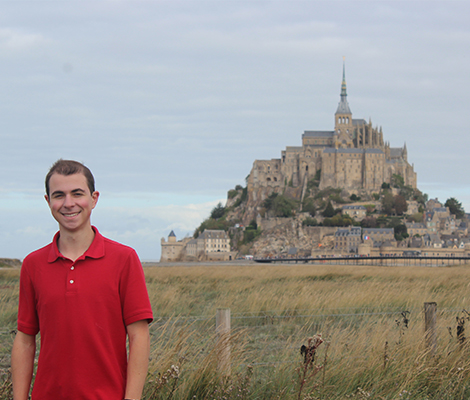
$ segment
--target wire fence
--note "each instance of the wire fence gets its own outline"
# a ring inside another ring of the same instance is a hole
[[[300,358],[300,347],[310,335],[321,334],[327,339],[335,332],[343,330],[348,331],[353,336],[364,330],[383,329],[387,327],[398,340],[403,333],[413,327],[424,336],[425,334],[423,309],[399,309],[369,310],[361,308],[344,308],[316,312],[312,310],[264,310],[230,315],[230,335],[242,338],[245,353],[251,356],[251,365],[272,366],[297,362]],[[194,364],[210,352],[217,342],[216,315],[209,316],[191,316],[155,317],[150,326],[152,349],[164,343],[171,344],[178,336],[183,330],[188,342],[200,343],[205,340],[206,342],[193,360]],[[438,316],[437,332],[440,337],[451,337],[458,339],[459,330],[462,339],[462,321],[470,320],[469,315],[464,309],[439,309]],[[7,327],[0,328],[0,369],[9,369],[11,348],[16,330]]]
[[[273,367],[297,362],[301,359],[300,348],[307,338],[316,334],[321,334],[327,339],[341,331],[349,331],[350,343],[362,332],[387,329],[397,344],[406,332],[412,330],[424,340],[426,336],[424,308],[401,310],[400,309],[368,310],[357,308],[348,308],[317,312],[310,310],[261,311],[244,313],[237,313],[230,315],[230,334],[243,338],[244,352],[249,355],[251,365],[263,367]],[[161,335],[161,327],[165,326],[167,330],[163,334],[187,327],[197,333],[197,341],[202,337],[210,338],[209,343],[204,347],[204,351],[198,354],[199,359],[204,357],[217,342],[216,331],[216,316],[191,316],[189,317],[156,317],[151,326],[151,330],[155,336]],[[437,314],[437,323],[434,329],[439,338],[450,338],[457,339],[458,329],[458,317],[470,320],[465,310],[457,309],[441,309]],[[170,333],[166,340],[172,340]]]

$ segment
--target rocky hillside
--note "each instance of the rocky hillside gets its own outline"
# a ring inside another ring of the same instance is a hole
[[[417,211],[407,218],[417,222],[422,221],[424,207],[427,197],[418,190],[404,185],[402,180],[396,178],[394,187],[384,184],[380,192],[361,196],[353,195],[349,196],[341,189],[331,188],[319,190],[319,177],[317,176],[309,181],[302,194],[299,188],[287,187],[281,194],[275,191],[251,194],[248,187],[238,186],[228,192],[226,206],[220,204],[212,210],[211,217],[204,221],[196,231],[195,237],[205,229],[222,229],[229,232],[233,250],[237,250],[242,254],[250,254],[260,257],[267,256],[310,255],[316,251],[323,252],[333,249],[334,233],[338,226],[361,225],[365,227],[397,227],[396,232],[402,232],[403,236],[397,236],[397,241],[406,238],[406,227],[404,231],[404,214],[407,210],[407,201],[415,203]],[[341,214],[342,205],[363,205],[367,210],[367,216],[360,221]]]

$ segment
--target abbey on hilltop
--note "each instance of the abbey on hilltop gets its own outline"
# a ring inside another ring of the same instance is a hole
[[[405,185],[417,188],[417,177],[413,167],[408,161],[406,143],[404,147],[392,148],[389,143],[384,141],[382,128],[373,127],[371,121],[367,122],[363,119],[354,119],[347,100],[347,92],[345,76],[345,66],[343,62],[343,75],[339,105],[334,116],[334,131],[305,131],[302,136],[302,147],[287,147],[281,154],[281,159],[255,160],[247,182],[251,202],[258,203],[274,192],[282,193],[286,187],[298,188],[302,198],[309,180],[316,176],[320,176],[319,189],[330,187],[342,188],[346,194],[353,195],[371,194],[379,192],[383,183],[390,183],[394,175],[401,175]]]

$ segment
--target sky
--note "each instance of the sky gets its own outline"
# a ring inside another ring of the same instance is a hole
[[[470,117],[470,1],[223,1],[137,1],[82,1],[2,0],[0,6],[0,257],[23,258],[30,252],[49,243],[57,229],[44,198],[44,176],[58,158],[81,160],[93,171],[100,198],[91,220],[105,236],[134,247],[143,261],[160,259],[160,240],[173,230],[179,240],[193,232],[219,202],[225,203],[228,190],[244,183],[255,159],[279,158],[286,146],[300,146],[303,130],[332,130],[340,96],[343,62],[345,56],[348,101],[354,118],[363,118],[383,129],[384,139],[394,147],[407,146],[409,163],[414,164],[420,190],[442,201],[454,196],[470,212],[470,177],[469,173]]]

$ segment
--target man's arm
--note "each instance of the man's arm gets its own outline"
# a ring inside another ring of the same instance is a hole
[[[35,354],[36,350],[36,336],[26,334],[20,331],[18,331],[14,341],[11,358],[11,365],[13,389],[13,400],[24,400],[28,399],[33,372]]]
[[[140,399],[147,376],[150,350],[150,344],[149,329],[147,320],[141,320],[127,326],[127,331],[129,339],[129,357],[127,371],[127,381],[125,395],[125,399]]]

